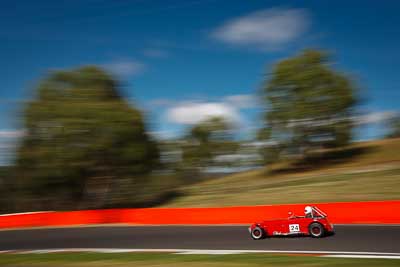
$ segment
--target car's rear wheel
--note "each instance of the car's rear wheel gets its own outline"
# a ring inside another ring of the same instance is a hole
[[[265,237],[265,233],[263,229],[261,227],[257,226],[251,230],[251,237],[255,240],[259,240],[264,238]]]
[[[319,223],[313,223],[309,225],[309,232],[310,236],[316,238],[323,237],[325,234],[325,230],[323,226]]]

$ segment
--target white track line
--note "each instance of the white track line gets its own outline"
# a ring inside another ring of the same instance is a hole
[[[367,252],[345,251],[311,251],[289,250],[217,250],[195,249],[122,249],[100,248],[72,248],[68,249],[54,249],[32,250],[10,250],[0,251],[0,253],[30,254],[60,253],[71,252],[83,252],[106,253],[133,253],[144,252],[169,253],[182,254],[215,255],[239,254],[252,253],[260,253],[283,254],[304,254],[317,255],[323,257],[352,258],[365,258],[388,259],[400,259],[400,253]]]
[[[44,213],[52,213],[55,211],[37,211],[33,212],[28,212],[14,213],[4,214],[0,214],[1,217],[5,217],[19,215],[37,214]]]
[[[373,255],[323,255],[319,257],[323,257],[338,258],[359,258],[376,259],[400,259],[400,256],[391,256]]]

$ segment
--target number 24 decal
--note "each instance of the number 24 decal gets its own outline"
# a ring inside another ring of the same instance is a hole
[[[299,224],[289,224],[289,231],[292,232],[299,232],[300,230]]]

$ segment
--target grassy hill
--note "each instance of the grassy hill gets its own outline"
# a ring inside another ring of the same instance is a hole
[[[170,207],[199,207],[276,204],[283,203],[301,203],[316,202],[381,200],[400,199],[400,139],[388,139],[377,141],[357,143],[346,149],[329,151],[321,151],[302,162],[287,162],[261,169],[212,179],[188,186],[180,188],[181,196],[164,205]]]

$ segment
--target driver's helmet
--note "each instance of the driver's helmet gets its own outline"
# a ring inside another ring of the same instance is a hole
[[[306,206],[304,210],[305,215],[308,216],[306,215],[311,215],[312,213],[312,208],[310,206]]]

